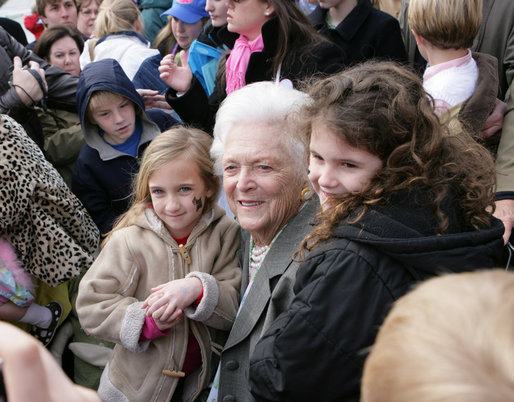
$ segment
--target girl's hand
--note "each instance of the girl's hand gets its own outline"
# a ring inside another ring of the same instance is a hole
[[[147,316],[152,316],[156,321],[156,318],[167,323],[171,319],[176,319],[179,311],[182,312],[184,308],[191,305],[198,297],[201,293],[203,289],[200,279],[192,277],[190,278],[180,279],[168,282],[152,289],[152,293],[148,297],[143,303],[143,308],[148,307]]]
[[[164,109],[171,109],[171,107],[166,101],[164,95],[159,94],[159,92],[155,90],[147,89],[135,89],[143,99],[145,107],[145,109],[157,108]]]
[[[181,66],[177,66],[174,60],[174,55],[168,55],[163,58],[159,67],[160,77],[165,83],[179,93],[185,93],[190,88],[193,74],[187,62],[187,55],[185,51],[180,51],[180,58]]]
[[[165,306],[154,313],[152,317],[156,325],[160,331],[164,331],[173,327],[179,323],[183,319],[183,314],[182,310],[177,310],[166,320],[160,320],[161,312],[165,310]]]

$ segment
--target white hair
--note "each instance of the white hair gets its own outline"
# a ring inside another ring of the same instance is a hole
[[[234,125],[242,123],[254,123],[276,125],[282,125],[286,128],[283,132],[283,140],[292,160],[296,162],[299,168],[304,167],[308,157],[308,144],[296,135],[289,118],[293,114],[299,111],[301,107],[310,103],[310,98],[307,94],[284,85],[266,81],[250,84],[230,94],[222,103],[217,113],[214,129],[214,140],[210,152],[213,159],[215,173],[221,176],[223,172],[222,163],[227,137]]]

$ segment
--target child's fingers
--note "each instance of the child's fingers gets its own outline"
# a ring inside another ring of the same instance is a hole
[[[173,326],[177,324],[183,317],[183,312],[182,310],[177,308],[167,319],[163,320],[163,316],[161,316],[161,321],[165,321],[168,326]]]
[[[161,299],[159,298],[153,302],[149,300],[149,306],[147,311],[147,315],[149,316],[153,314],[153,313],[161,308],[166,306],[167,303],[166,300]]]
[[[165,284],[161,284],[155,287],[151,288],[151,292],[155,292],[160,290],[165,286],[167,285]]]
[[[177,310],[180,311],[174,302],[173,304],[169,304],[165,306],[165,309],[163,313],[160,318],[163,321],[170,321],[170,319],[174,319],[174,318],[176,315]]]
[[[183,317],[183,313],[181,312],[176,318],[167,324],[169,328],[171,328],[178,324],[182,319]]]
[[[147,312],[147,316],[149,316],[151,315],[155,322],[156,321],[164,322],[165,320],[162,319],[163,314],[166,308],[166,306],[162,306],[158,308],[150,314],[149,315],[149,311]]]

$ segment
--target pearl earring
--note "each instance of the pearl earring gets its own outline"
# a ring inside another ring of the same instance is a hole
[[[270,15],[269,11],[266,11],[265,14],[265,16],[269,16]]]

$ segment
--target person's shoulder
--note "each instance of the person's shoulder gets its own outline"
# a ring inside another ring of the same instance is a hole
[[[322,8],[318,5],[314,10],[313,12],[308,15],[308,17],[311,22],[314,26],[315,28],[319,30],[322,26],[326,25],[326,18],[327,10]]]
[[[99,156],[98,151],[93,148],[87,144],[84,144],[79,153],[77,160],[81,165],[86,163],[97,158],[99,159]]]
[[[373,23],[381,25],[393,26],[397,26],[399,29],[399,23],[398,19],[386,12],[375,8],[375,7],[371,6],[370,11],[368,16],[368,20],[373,21]]]

